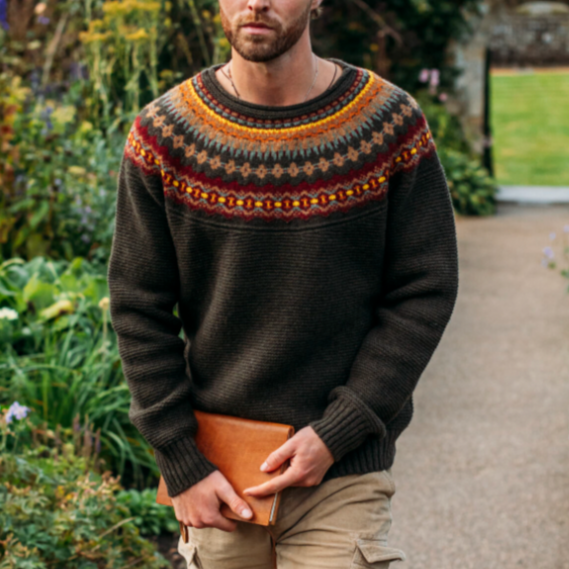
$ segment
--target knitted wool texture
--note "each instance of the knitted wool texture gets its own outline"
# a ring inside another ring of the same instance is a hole
[[[132,394],[130,418],[153,448],[171,497],[194,485],[218,467],[197,450],[194,439],[197,428],[194,409],[292,425],[298,430],[310,424],[330,450],[335,460],[323,479],[385,469],[393,465],[396,440],[413,418],[413,391],[440,340],[454,308],[458,287],[458,259],[454,217],[447,183],[426,118],[412,95],[370,71],[334,58],[342,67],[341,77],[322,94],[306,102],[282,108],[244,102],[224,90],[215,76],[215,65],[182,82],[143,108],[128,133],[118,179],[116,225],[108,271],[111,315],[126,379]]]

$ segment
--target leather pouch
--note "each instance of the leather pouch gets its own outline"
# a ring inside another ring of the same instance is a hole
[[[289,460],[285,461],[280,468],[270,473],[262,472],[259,468],[269,454],[286,442],[294,433],[294,427],[290,425],[255,420],[194,410],[198,425],[195,440],[198,450],[219,469],[233,487],[236,493],[249,504],[254,515],[249,519],[242,518],[231,510],[227,504],[222,503],[220,507],[221,514],[228,518],[267,526],[275,524],[280,500],[280,492],[266,496],[258,497],[243,495],[243,489],[259,485],[284,472],[289,465]],[[157,503],[172,506],[164,479],[160,477],[156,500]],[[187,543],[187,528],[180,523],[183,539]]]

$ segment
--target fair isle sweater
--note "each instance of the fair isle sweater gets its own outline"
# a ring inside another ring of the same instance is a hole
[[[126,143],[118,180],[116,226],[108,270],[111,315],[125,376],[132,396],[129,418],[155,450],[155,459],[173,497],[218,469],[195,447],[196,410],[293,425],[297,431],[309,424],[330,450],[335,461],[322,479],[391,468],[396,440],[412,419],[414,389],[440,340],[454,308],[458,286],[458,261],[454,216],[447,183],[426,118],[413,96],[371,71],[334,58],[343,68],[340,78],[323,93],[303,103],[287,106],[266,106],[242,101],[224,89],[215,76],[216,64],[182,82],[144,107],[133,122]]]

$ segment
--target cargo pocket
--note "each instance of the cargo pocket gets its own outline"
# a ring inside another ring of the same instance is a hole
[[[178,552],[185,560],[187,569],[204,569],[199,559],[197,548],[196,544],[191,542],[184,543],[181,537],[178,544]]]
[[[387,546],[382,540],[361,538],[356,540],[356,549],[352,560],[351,569],[388,569],[391,561],[404,561],[407,557],[402,550]]]

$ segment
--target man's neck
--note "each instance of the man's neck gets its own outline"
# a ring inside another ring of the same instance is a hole
[[[270,106],[286,106],[300,103],[318,96],[329,87],[336,72],[335,81],[340,75],[339,65],[318,57],[313,53],[309,42],[305,42],[301,40],[285,54],[269,62],[254,62],[244,59],[232,48],[231,64],[220,67],[216,72],[216,77],[223,87],[231,94],[251,103]],[[228,76],[229,68],[237,93]]]

